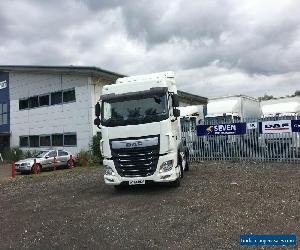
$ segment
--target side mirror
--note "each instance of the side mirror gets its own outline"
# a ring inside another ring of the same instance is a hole
[[[98,117],[100,116],[101,110],[99,102],[97,102],[97,104],[95,106],[95,116]]]
[[[94,118],[94,125],[99,126],[100,126],[100,119],[98,116],[95,120]]]
[[[173,109],[173,113],[174,117],[177,117],[175,118],[180,117],[180,110],[178,109]]]
[[[45,159],[48,159],[50,157],[47,155],[46,154]]]
[[[179,107],[179,99],[177,94],[173,94],[172,97],[172,103],[173,107]]]

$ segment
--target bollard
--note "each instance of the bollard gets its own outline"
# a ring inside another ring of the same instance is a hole
[[[34,174],[37,175],[37,166],[36,159],[34,159]]]
[[[72,154],[71,156],[70,154],[69,164],[69,168],[70,170],[73,166]]]
[[[54,176],[56,176],[56,158],[54,156],[54,163],[53,161],[54,169]]]
[[[11,172],[11,177],[14,178],[15,178],[15,163],[16,162],[12,161]]]

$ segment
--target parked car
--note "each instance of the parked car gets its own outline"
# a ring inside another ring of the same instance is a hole
[[[59,167],[68,167],[72,164],[74,167],[76,159],[72,154],[72,163],[70,159],[71,153],[64,150],[55,150],[51,149],[49,150],[43,150],[38,152],[33,158],[29,158],[15,162],[15,168],[17,172],[34,172],[34,159],[36,159],[37,165],[37,172],[40,172],[45,169],[50,169],[54,167],[54,156],[56,159],[56,166]]]

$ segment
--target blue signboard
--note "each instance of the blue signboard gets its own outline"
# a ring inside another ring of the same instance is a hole
[[[246,132],[246,123],[233,123],[229,124],[225,124],[209,125],[198,125],[197,128],[197,134],[198,136],[213,135],[236,135],[245,134]]]
[[[292,133],[293,132],[300,132],[300,120],[291,120]]]
[[[9,73],[4,72],[0,72],[0,133],[9,133],[10,131],[10,117],[9,112],[10,108],[9,101]]]
[[[260,235],[251,234],[247,235],[240,235],[240,245],[243,246],[296,246],[297,242],[296,235],[292,234],[293,235]]]

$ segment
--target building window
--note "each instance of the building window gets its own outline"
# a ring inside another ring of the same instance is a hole
[[[30,97],[29,100],[29,108],[35,108],[39,106],[38,97],[39,96],[33,96],[35,97]]]
[[[4,125],[8,124],[8,110],[6,102],[5,104],[0,104],[0,125]]]
[[[51,139],[50,135],[41,135],[40,138],[40,147],[51,146]]]
[[[61,103],[75,102],[76,100],[75,89],[71,89],[73,90],[68,90],[53,92],[50,94],[43,94],[39,96],[33,96],[26,99],[20,99],[19,102],[19,110],[24,110],[24,109],[40,107],[52,105],[63,104]]]
[[[63,134],[53,134],[52,137],[52,146],[63,146]]]
[[[19,100],[19,110],[28,109],[29,105],[28,104],[28,99],[21,99],[23,100]]]
[[[39,136],[29,136],[29,143],[30,147],[39,147]]]
[[[43,96],[39,96],[39,106],[49,106],[49,95],[41,95]]]
[[[19,143],[20,147],[41,147],[62,146],[76,146],[77,144],[77,137],[76,133],[65,133],[67,134],[62,134],[42,135],[22,136],[19,137]]]
[[[75,133],[73,134],[64,134],[64,146],[76,146],[77,144],[77,137]]]
[[[63,92],[63,101],[64,103],[76,101],[75,93],[75,89],[71,90],[68,90]]]
[[[53,92],[55,93],[51,93],[51,105],[61,104],[62,102],[62,92]]]
[[[19,143],[20,147],[28,147],[29,145],[29,137],[27,136],[20,136],[19,139]]]

